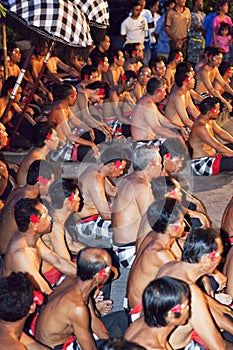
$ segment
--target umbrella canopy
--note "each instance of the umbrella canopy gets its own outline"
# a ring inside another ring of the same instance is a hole
[[[86,47],[91,45],[92,41],[89,24],[87,18],[82,10],[73,2],[69,0],[23,0],[6,0],[2,2],[7,9],[7,17],[14,18],[25,26],[32,30],[57,42],[57,41],[72,47]]]

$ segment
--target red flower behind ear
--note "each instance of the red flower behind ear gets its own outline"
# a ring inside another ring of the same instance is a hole
[[[216,112],[216,108],[212,107],[214,108],[211,108],[210,112],[213,114],[217,113]]]
[[[105,94],[105,89],[104,88],[100,88],[98,93],[96,94],[101,96]]]
[[[126,81],[127,79],[126,75],[124,73],[121,78],[123,80],[121,81]]]
[[[47,185],[49,181],[48,178],[43,178],[43,176],[38,176],[37,179],[38,182],[43,185]]]
[[[118,160],[114,162],[114,165],[115,169],[119,169],[120,168],[122,164],[120,160]]]
[[[34,224],[36,224],[40,222],[40,216],[39,216],[32,214],[30,217],[30,222]]]
[[[138,54],[137,53],[137,50],[133,50],[132,53],[134,55]]]
[[[157,165],[157,161],[154,159],[152,159],[151,162],[153,166],[156,166]]]
[[[68,198],[68,199],[70,202],[71,204],[73,202],[75,194],[73,193],[75,192],[71,193],[71,194]]]
[[[214,262],[219,255],[220,254],[215,251],[217,250],[213,250],[212,252],[208,254],[211,260]]]
[[[38,305],[42,305],[44,301],[44,296],[41,291],[37,290],[34,290],[34,292],[33,301]]]
[[[165,161],[166,160],[170,160],[172,157],[170,153],[166,153],[164,156]]]
[[[190,81],[190,78],[186,77],[185,77],[184,81],[187,83],[191,82]]]
[[[182,305],[184,304],[180,305],[182,304],[178,304],[176,305],[173,307],[172,307],[170,311],[174,313],[175,312],[176,312],[180,313],[182,309]]]
[[[107,266],[108,267],[106,267],[102,269],[98,272],[98,278],[101,280],[105,279],[108,275],[108,274],[111,269],[111,268]]]
[[[177,53],[175,56],[176,59],[179,59],[180,57],[181,56]]]
[[[46,136],[46,140],[51,140],[52,138],[52,134],[48,133]]]
[[[84,79],[87,80],[89,79],[89,75],[88,74],[84,74]]]

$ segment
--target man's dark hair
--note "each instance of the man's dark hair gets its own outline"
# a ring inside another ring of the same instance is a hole
[[[216,238],[220,237],[218,233],[212,228],[197,228],[199,229],[192,230],[187,237],[184,244],[183,248],[182,257],[182,261],[184,261],[190,263],[198,263],[202,256],[206,254],[210,253],[215,250],[216,251],[218,247],[217,243],[216,242]]]
[[[104,256],[107,254],[106,250],[99,248],[95,248],[85,247],[78,252],[77,257],[77,275],[82,281],[86,281],[91,279],[99,272],[107,266]]]
[[[63,206],[64,200],[69,197],[72,193],[75,193],[78,188],[78,184],[75,180],[71,179],[66,179],[62,178],[64,179],[59,179],[55,181],[54,182],[50,187],[49,189],[49,193],[51,200],[51,206],[55,209],[61,209]]]
[[[31,306],[33,302],[33,298],[34,288],[32,281],[27,273],[19,272],[18,273],[12,272],[9,276],[0,278],[0,319],[6,322],[15,322],[19,320],[28,315]]]
[[[94,67],[98,67],[98,66],[102,60],[103,63],[105,57],[107,57],[107,54],[102,54],[104,55],[98,55],[92,56],[91,61],[92,59],[92,63]]]
[[[146,348],[133,342],[128,341],[120,338],[115,338],[111,339],[111,338],[103,342],[98,349],[101,350],[146,350]]]
[[[81,79],[84,80],[85,76],[85,75],[89,75],[88,76],[89,79],[91,75],[97,71],[97,68],[93,66],[86,65],[81,69],[80,76],[81,74]]]
[[[165,85],[166,85],[166,80],[162,77],[154,77],[150,79],[147,84],[146,89],[146,90],[149,95],[153,95],[157,90]]]
[[[26,181],[28,185],[35,185],[38,181],[38,177],[41,176],[44,178],[51,179],[51,175],[54,174],[54,170],[53,166],[50,162],[43,160],[35,160],[29,167]]]
[[[222,62],[220,66],[218,68],[221,75],[221,76],[225,76],[224,75],[228,69],[231,69],[229,68],[233,67],[233,64],[229,61],[224,61],[226,62]]]
[[[187,62],[182,62],[178,64],[176,68],[175,78],[175,82],[178,87],[181,87],[186,77],[187,79],[188,77],[187,73],[189,73],[191,71],[192,67],[191,63]]]
[[[53,130],[51,126],[49,125],[48,121],[41,121],[39,122],[38,122],[34,125],[32,130],[32,134],[31,139],[32,137],[32,143],[34,147],[37,147],[42,148],[45,144],[46,137],[48,134],[52,135]]]
[[[176,56],[176,55],[181,53],[181,50],[179,49],[174,49],[170,51],[169,54],[168,58],[167,63],[169,63],[174,60],[174,59]]]
[[[177,138],[172,138],[170,139],[166,139],[162,144],[160,147],[160,154],[162,158],[163,158],[165,154],[170,153],[171,157],[179,157],[184,159],[183,161],[183,165],[184,167],[186,163],[188,158],[189,157],[187,148],[186,147],[183,142],[182,142]]]
[[[137,74],[133,71],[131,70],[127,70],[126,72],[125,70],[124,76],[126,77],[125,82],[129,82],[131,78],[132,79],[136,79],[138,78]]]
[[[29,228],[30,222],[30,216],[33,215],[40,216],[40,212],[36,207],[39,203],[40,205],[40,201],[41,200],[37,199],[21,198],[16,204],[14,210],[14,215],[16,223],[20,232],[26,232]]]
[[[215,56],[219,55],[221,52],[219,48],[212,46],[210,46],[206,54],[208,58],[212,58],[211,59]]]
[[[121,49],[115,48],[113,49],[111,49],[108,53],[108,58],[110,66],[114,61],[114,59],[116,56],[118,60],[119,55],[119,51],[121,51]]]
[[[15,84],[17,80],[17,77],[13,76],[8,77],[5,81],[4,81],[1,92],[1,96],[8,96],[8,91],[14,88]]]
[[[56,100],[63,100],[69,97],[74,91],[74,86],[72,84],[64,83],[62,85],[56,84],[54,84],[52,88],[52,93],[55,101]]]
[[[115,162],[115,161],[120,160],[120,161],[124,160],[129,161],[131,158],[130,149],[124,148],[120,142],[119,144],[107,147],[101,154],[101,161],[104,165]]]
[[[13,50],[16,48],[18,48],[18,47],[17,43],[13,42],[8,42],[7,45],[7,53],[9,56],[12,55]]]
[[[156,64],[160,62],[164,62],[166,65],[166,60],[164,56],[158,55],[153,55],[149,61],[148,64],[149,68],[153,71],[153,68],[156,69]]]
[[[143,293],[142,301],[143,305],[143,311],[145,323],[150,327],[163,327],[167,326],[167,317],[168,313],[172,308],[178,304],[182,304],[184,299],[188,299],[190,302],[190,291],[189,287],[187,283],[181,280],[174,278],[165,276],[154,280],[150,282],[146,288]],[[175,312],[174,314],[175,318],[180,318],[180,312]]]
[[[176,189],[176,185],[173,178],[169,176],[160,176],[157,178],[153,178],[150,183],[153,195],[156,200],[156,201],[161,198],[162,199],[164,199],[165,195],[169,192]]]
[[[210,97],[208,97],[204,99],[203,100],[200,104],[199,106],[200,110],[201,113],[205,115],[206,114],[213,108],[215,108],[216,103],[217,103],[215,99],[216,98]]]
[[[157,200],[150,205],[147,211],[147,216],[148,222],[150,226],[155,232],[164,234],[165,232],[166,234],[167,227],[169,224],[173,224],[178,220],[179,220],[182,213],[182,208],[180,204],[176,199],[170,198],[168,196],[168,198],[161,199],[163,198]]]
[[[131,58],[132,58],[133,51],[137,51],[137,48],[136,47],[140,45],[139,41],[138,43],[129,43],[124,46],[123,50],[124,52],[126,51],[130,59]],[[138,6],[138,5],[139,4],[135,5]]]

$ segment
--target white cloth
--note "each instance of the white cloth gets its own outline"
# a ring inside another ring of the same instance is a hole
[[[148,26],[147,21],[145,17],[141,16],[137,19],[132,19],[129,15],[121,24],[121,29],[120,33],[125,36],[126,34],[126,43],[139,43],[143,44],[144,43],[145,35],[145,30],[148,30]]]

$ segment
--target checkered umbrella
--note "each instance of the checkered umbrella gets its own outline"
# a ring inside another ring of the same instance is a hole
[[[76,5],[77,5],[80,10],[84,12],[87,17],[91,26],[95,26],[100,28],[105,29],[109,26],[109,15],[108,4],[107,0],[70,0]]]
[[[73,47],[88,47],[92,42],[88,20],[88,14],[87,17],[79,6],[70,0],[6,0],[1,3],[8,9],[7,15],[19,21],[30,29],[38,33],[51,39]],[[98,11],[95,14],[98,20]]]

